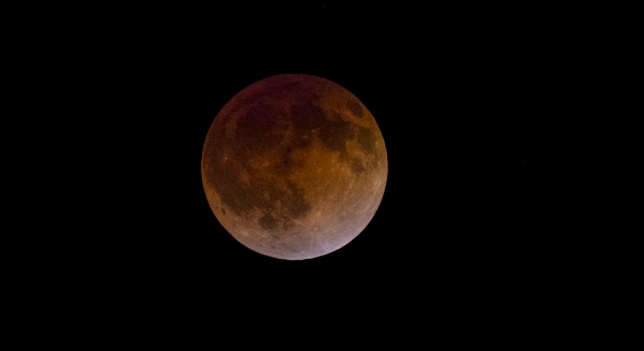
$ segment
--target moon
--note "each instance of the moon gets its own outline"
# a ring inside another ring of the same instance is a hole
[[[361,101],[345,88],[327,79],[304,74],[284,74],[266,78],[250,85],[232,97],[217,114],[207,133],[202,152],[201,171],[204,190],[211,209],[220,223],[237,241],[257,253],[284,260],[305,260],[328,254],[344,246],[360,234],[374,216],[383,198],[388,172],[387,154],[383,137],[375,119]]]

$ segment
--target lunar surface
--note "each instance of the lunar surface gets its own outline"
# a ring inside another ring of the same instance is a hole
[[[251,84],[233,97],[218,113],[207,134],[203,149],[201,167],[203,185],[207,199],[214,214],[225,229],[238,241],[255,252],[275,258],[290,260],[302,260],[322,256],[343,247],[361,233],[375,215],[384,194],[388,171],[387,155],[383,137],[374,118],[361,101],[346,89],[327,79],[302,74],[289,74],[270,77]]]

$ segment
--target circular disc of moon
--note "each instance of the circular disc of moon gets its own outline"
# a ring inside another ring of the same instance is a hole
[[[235,239],[248,248],[263,255],[286,260],[302,260],[322,256],[343,247],[361,233],[375,215],[383,196],[388,172],[387,154],[383,137],[374,118],[360,100],[345,88],[327,79],[301,74],[287,74],[266,78],[250,85],[235,95],[219,112],[208,131],[202,153],[201,170],[204,189],[210,207],[221,224]]]

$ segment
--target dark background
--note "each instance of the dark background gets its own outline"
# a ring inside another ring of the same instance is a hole
[[[72,221],[70,232],[54,242],[65,250],[55,259],[69,264],[62,274],[95,292],[118,301],[179,311],[216,311],[227,306],[297,310],[300,305],[322,315],[346,305],[373,311],[476,309],[506,308],[508,315],[547,308],[575,267],[568,260],[571,240],[561,238],[562,229],[552,230],[563,211],[548,196],[555,173],[543,165],[562,129],[577,65],[575,50],[579,30],[564,20],[569,15],[559,9],[467,7],[439,8],[369,7],[361,9],[329,4],[323,5],[242,7],[94,9],[70,22],[60,21],[56,31],[40,33],[54,78],[51,87],[62,91],[82,119],[60,118],[74,128],[82,127],[69,147],[83,171],[71,181],[82,183],[86,199],[79,204],[83,219]],[[200,169],[201,153],[208,128],[223,105],[243,88],[263,78],[284,73],[310,74],[330,79],[356,94],[376,119],[388,148],[389,174],[384,198],[373,220],[355,240],[336,252],[311,260],[292,262],[265,257],[244,247],[223,229],[211,211],[203,191]]]

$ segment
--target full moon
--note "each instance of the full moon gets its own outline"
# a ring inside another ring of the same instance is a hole
[[[202,152],[201,169],[203,186],[209,204],[215,216],[224,228],[239,242],[255,252],[279,259],[300,260],[315,258],[332,252],[344,246],[360,234],[374,216],[383,198],[388,172],[387,154],[383,137],[375,119],[360,100],[345,88],[327,79],[303,74],[286,74],[271,77],[255,82],[238,93],[218,112],[207,134]]]

